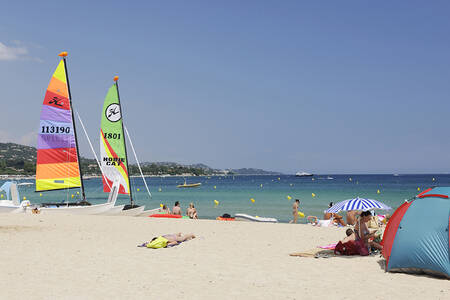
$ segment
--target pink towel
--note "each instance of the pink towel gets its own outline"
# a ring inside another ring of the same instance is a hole
[[[327,245],[323,246],[318,246],[318,248],[330,250],[336,249],[335,248],[337,244],[338,243],[334,243],[332,244]]]

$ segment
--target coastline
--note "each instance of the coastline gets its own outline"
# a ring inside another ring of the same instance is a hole
[[[447,280],[430,277],[395,273],[385,273],[382,267],[383,259],[377,256],[363,257],[300,258],[290,257],[289,253],[309,250],[318,246],[335,242],[344,236],[345,228],[319,228],[307,225],[269,224],[246,222],[224,222],[208,220],[170,220],[143,218],[98,216],[5,214],[0,219],[0,231],[2,263],[2,273],[8,276],[8,280],[0,281],[0,297],[7,299],[80,299],[143,298],[220,299],[257,299],[357,298],[369,296],[378,299],[421,299],[425,298],[442,299],[448,298],[450,290]],[[149,249],[135,247],[140,243],[150,240],[153,236],[181,231],[198,235],[196,239],[168,249]],[[357,288],[359,283],[363,284],[368,288]]]

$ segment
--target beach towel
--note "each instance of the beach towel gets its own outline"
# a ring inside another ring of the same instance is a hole
[[[330,250],[334,250],[337,244],[338,243],[333,243],[331,244],[322,246],[318,246],[318,248]]]
[[[139,247],[144,247],[156,249],[160,248],[164,248],[167,247],[168,240],[165,238],[161,236],[155,239],[150,242],[146,242],[140,245],[137,246]]]

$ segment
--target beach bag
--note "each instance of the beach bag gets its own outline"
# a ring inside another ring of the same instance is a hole
[[[360,240],[356,240],[355,243],[358,250],[358,254],[362,256],[367,256],[369,255],[369,251],[367,247],[363,241],[364,240],[358,239]]]
[[[168,240],[165,238],[161,236],[148,243],[146,245],[147,248],[151,248],[155,249],[160,248],[165,248],[167,246]]]
[[[339,241],[336,245],[334,251],[335,254],[340,255],[356,255],[360,254],[359,247],[357,246],[355,241],[350,241],[343,243],[341,242],[343,241]]]

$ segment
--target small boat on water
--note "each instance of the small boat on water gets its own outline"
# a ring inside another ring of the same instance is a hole
[[[297,177],[309,177],[314,175],[312,173],[302,172],[298,172],[294,175]]]
[[[273,223],[277,223],[278,221],[277,219],[273,218],[262,217],[256,216],[252,216],[245,214],[237,213],[239,214],[235,214],[235,220],[238,221],[247,221],[260,222]]]
[[[201,183],[197,183],[187,184],[186,180],[185,179],[184,184],[178,185],[177,184],[177,188],[187,188],[198,187],[202,184]]]

